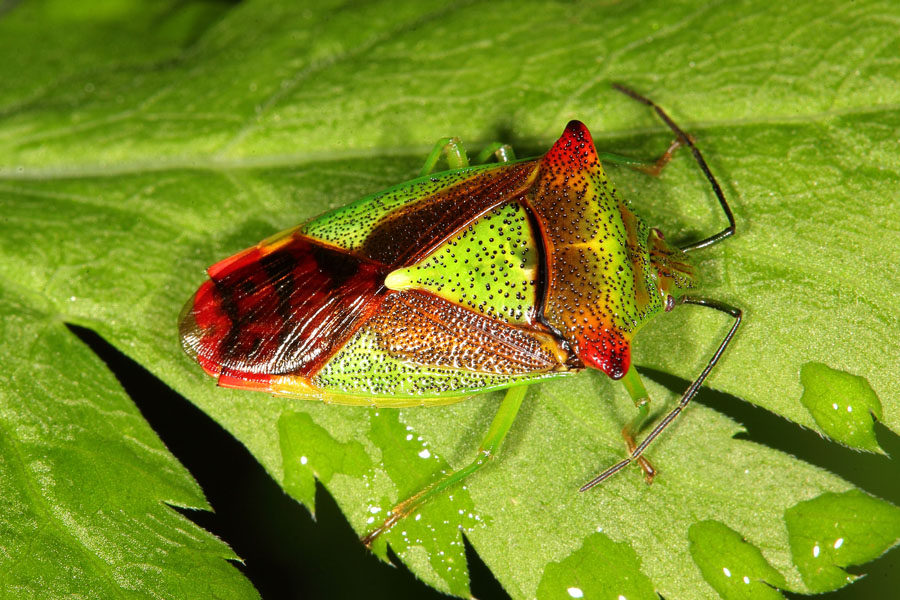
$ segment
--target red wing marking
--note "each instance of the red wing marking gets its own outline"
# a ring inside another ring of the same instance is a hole
[[[291,240],[274,249],[258,246],[244,251],[209,268],[210,279],[204,283],[184,309],[180,322],[183,347],[210,375],[219,376],[222,386],[267,389],[270,376],[289,373],[307,378],[314,374],[377,309],[383,300],[385,267],[295,235]]]

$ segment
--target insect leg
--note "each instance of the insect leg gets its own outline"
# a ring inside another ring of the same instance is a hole
[[[366,546],[370,546],[378,536],[387,531],[402,519],[411,514],[429,499],[458,483],[485,465],[496,456],[506,435],[516,416],[527,391],[527,386],[517,386],[508,390],[479,448],[475,459],[468,465],[443,477],[392,508],[383,524],[360,539]]]
[[[445,154],[450,169],[458,169],[468,167],[469,163],[465,148],[460,139],[456,137],[447,137],[439,139],[428,156],[420,172],[420,176],[428,175],[429,173],[433,172],[441,156]]]
[[[475,160],[476,164],[486,163],[493,154],[499,163],[507,163],[516,160],[513,148],[509,144],[505,144],[498,142],[494,142],[483,149],[477,156]]]
[[[742,316],[742,310],[715,300],[690,296],[683,296],[679,302],[683,304],[692,304],[708,307],[727,314],[734,319],[734,323],[701,373],[687,389],[678,404],[651,432],[631,453],[629,457],[611,467],[583,486],[579,491],[585,491],[597,485],[624,468],[633,461],[638,460],[649,445],[684,409],[694,397],[704,381],[714,367],[734,336],[741,322]]]
[[[687,252],[712,245],[734,234],[735,230],[735,220],[732,212],[725,198],[720,186],[708,167],[699,150],[694,144],[694,140],[682,130],[665,112],[661,107],[651,100],[626,87],[619,84],[612,84],[615,89],[652,108],[676,135],[680,144],[690,148],[694,157],[710,184],[729,222],[729,226],[717,233],[702,240],[680,247],[683,251]]]
[[[637,446],[635,436],[642,428],[649,414],[650,398],[635,367],[632,365],[622,380],[638,411],[637,415],[623,428],[621,432],[629,454],[633,453]],[[645,456],[639,456],[637,460],[643,471],[648,484],[652,483],[656,470]]]
[[[676,150],[682,146],[680,139],[676,138],[662,155],[654,161],[649,161],[608,152],[601,152],[597,154],[602,163],[608,163],[626,166],[655,177],[659,176],[663,169],[670,161]]]

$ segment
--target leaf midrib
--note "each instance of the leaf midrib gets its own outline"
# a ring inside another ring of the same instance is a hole
[[[235,158],[213,158],[209,156],[181,155],[170,159],[124,162],[114,164],[87,164],[68,167],[41,167],[0,165],[0,181],[46,181],[59,179],[115,177],[125,175],[173,170],[226,172],[231,171],[286,168],[325,163],[378,158],[407,158],[413,156],[426,156],[432,145],[412,145],[386,148],[347,149]],[[900,104],[882,104],[869,107],[855,107],[798,115],[693,122],[689,127],[692,132],[765,126],[776,127],[787,125],[818,123],[840,117],[885,114],[896,114],[900,109]],[[646,135],[660,135],[669,131],[664,126],[654,126],[600,131],[593,135],[594,139],[608,140]],[[548,144],[547,139],[524,137],[519,140],[524,145]],[[488,140],[477,138],[466,138],[472,145],[486,144]]]

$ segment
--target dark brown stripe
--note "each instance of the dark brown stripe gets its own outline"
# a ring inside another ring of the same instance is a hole
[[[394,268],[413,264],[426,255],[445,240],[485,212],[499,205],[512,200],[521,193],[527,179],[534,168],[534,162],[524,162],[470,176],[459,183],[400,209],[381,220],[368,236],[360,251],[363,256]]]

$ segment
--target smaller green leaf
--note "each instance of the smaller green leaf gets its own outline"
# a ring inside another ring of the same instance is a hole
[[[567,600],[582,598],[600,598],[614,600],[625,598],[632,600],[648,599],[659,600],[651,580],[640,570],[640,561],[631,546],[625,542],[616,543],[603,533],[598,532],[586,537],[582,546],[561,561],[549,563],[544,570],[538,589],[537,596],[541,600],[558,598]],[[605,564],[605,569],[596,569],[597,564]]]
[[[342,443],[334,439],[327,430],[314,423],[310,414],[298,412],[285,412],[279,419],[279,437],[284,469],[284,489],[314,512],[315,490],[315,478],[317,477],[327,486],[335,472],[361,476],[372,468],[372,463],[361,443],[353,441]]]
[[[824,364],[816,362],[808,362],[801,367],[800,377],[804,390],[800,401],[812,415],[816,422],[829,437],[846,445],[875,452],[881,451],[874,433],[874,424],[873,417],[882,420],[882,407],[879,399],[865,378],[832,368]]]
[[[336,498],[348,493],[353,502],[341,508],[352,517],[357,533],[369,534],[384,522],[390,509],[450,471],[451,467],[412,427],[403,423],[399,411],[373,411],[355,413],[358,420],[350,429],[367,432],[365,436],[341,441],[317,423],[309,412],[287,411],[279,418],[279,428],[285,490],[312,509],[314,500],[316,477]],[[388,544],[401,560],[416,567],[417,574],[437,589],[462,597],[470,596],[468,571],[461,531],[469,531],[481,521],[466,488],[462,485],[431,500],[413,515],[374,539],[372,552],[386,561]],[[328,408],[348,413],[343,407]]]
[[[439,590],[461,597],[470,597],[469,577],[461,531],[469,530],[480,521],[467,488],[463,485],[433,499],[411,516],[403,520],[382,536],[401,560],[418,568],[417,573]],[[369,437],[373,442],[378,441],[382,451],[381,468],[385,471],[399,493],[395,496],[369,497],[369,516],[366,520],[366,529],[370,531],[379,525],[387,516],[387,511],[397,503],[408,498],[452,470],[451,466],[430,447],[428,443],[409,426],[402,422],[398,411],[378,411],[371,422]],[[398,445],[396,440],[405,440],[405,444]],[[386,444],[385,440],[393,440],[393,444]]]
[[[705,520],[693,524],[689,529],[690,551],[705,580],[726,600],[783,600],[783,596],[774,587],[783,588],[787,585],[784,576],[769,564],[759,549],[725,524],[714,520]]]
[[[825,493],[811,500],[801,502],[785,511],[785,516],[793,559],[799,570],[804,581],[812,592],[818,593],[837,589],[855,580],[858,576],[847,573],[842,567],[865,563],[878,557],[900,541],[900,508],[854,489],[843,493]]]

